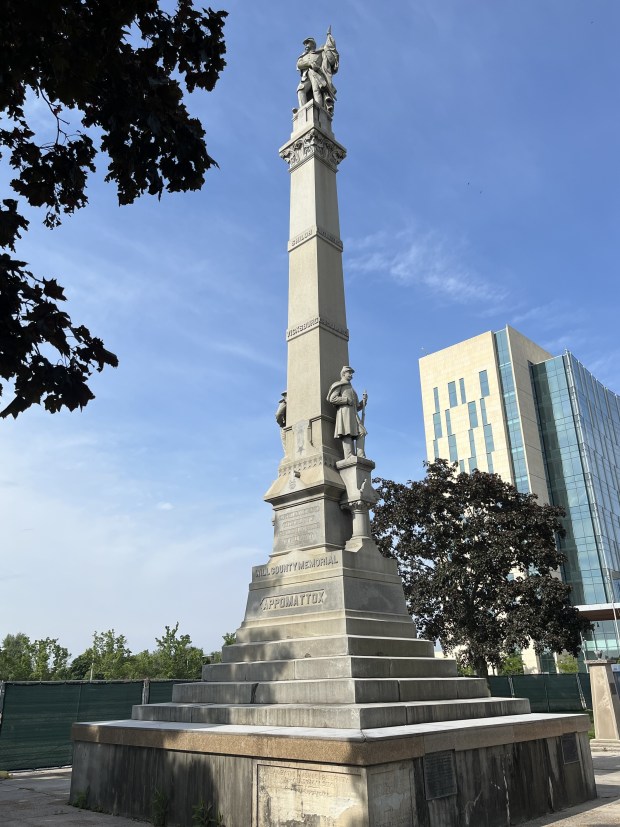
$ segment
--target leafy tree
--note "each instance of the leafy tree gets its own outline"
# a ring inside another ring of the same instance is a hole
[[[559,674],[576,674],[578,671],[578,663],[577,658],[572,655],[565,652],[560,655],[557,659],[557,666]]]
[[[592,627],[569,602],[570,587],[552,574],[566,559],[556,548],[555,534],[563,534],[560,518],[564,513],[561,508],[538,504],[535,495],[521,493],[496,475],[479,472],[457,474],[457,465],[440,459],[427,464],[427,478],[405,484],[378,479],[380,500],[374,511],[373,532],[382,553],[397,560],[410,612],[422,637],[440,641],[445,652],[452,652],[465,665],[473,666],[478,674],[487,676],[489,664],[499,668],[503,659],[532,641],[536,652],[566,650],[576,656],[581,646],[581,634]]]
[[[18,631],[17,635],[7,634],[2,643],[0,650],[0,680],[13,681],[22,681],[29,680],[32,672],[31,653],[31,642],[28,636]]]
[[[498,670],[498,674],[503,676],[518,675],[524,674],[524,665],[522,655],[517,652],[506,656],[502,661]]]
[[[48,638],[32,641],[24,633],[18,633],[14,635],[8,634],[5,638],[0,649],[0,679],[15,681],[44,681],[65,679],[67,675],[69,654],[68,650],[60,645],[57,639]]]
[[[90,649],[85,652],[75,657],[71,662],[67,669],[66,676],[66,680],[87,680],[90,678],[91,668],[93,666],[93,662],[91,650]]]
[[[234,632],[228,632],[223,635],[224,645],[232,645],[236,643],[236,633]]]
[[[166,626],[164,635],[160,638],[156,638],[157,648],[153,654],[153,659],[156,666],[156,676],[163,678],[175,678],[200,679],[204,656],[203,650],[192,645],[190,636],[186,634],[178,636],[179,623],[177,622],[173,628]]]
[[[124,635],[115,636],[115,630],[111,629],[101,633],[93,632],[93,644],[82,655],[84,662],[89,662],[92,666],[92,678],[96,680],[105,680],[124,679],[128,677],[131,665],[131,652],[127,645],[127,641]],[[89,668],[89,673],[83,677],[89,678],[91,673]]]
[[[67,678],[69,653],[65,647],[59,646],[58,639],[47,638],[34,641],[29,647],[31,662],[31,672],[29,680],[41,681],[60,680]]]
[[[15,396],[0,413],[2,417],[18,415],[33,404],[43,404],[48,411],[82,408],[94,397],[87,383],[94,370],[117,365],[117,358],[83,325],[74,323],[60,305],[66,298],[56,279],[34,275],[16,254],[16,244],[30,224],[23,214],[25,205],[45,209],[44,223],[51,229],[60,223],[61,217],[87,205],[87,179],[94,170],[98,148],[109,157],[106,180],[115,183],[120,204],[129,204],[145,192],[160,197],[163,191],[197,190],[203,185],[205,172],[216,163],[206,151],[204,128],[198,119],[190,117],[183,100],[184,91],[212,90],[225,64],[222,32],[226,12],[194,9],[192,0],[178,0],[174,14],[163,11],[155,0],[0,0],[0,147],[15,177],[9,182],[15,195],[0,202],[0,379],[0,392],[8,382]],[[28,104],[35,96],[49,110],[49,133],[37,135]]]

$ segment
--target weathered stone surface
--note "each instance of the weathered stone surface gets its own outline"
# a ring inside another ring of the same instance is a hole
[[[192,728],[169,724],[167,729],[148,729],[138,723],[123,730],[123,741],[118,740],[118,725],[75,725],[75,764],[71,795],[90,787],[91,800],[109,811],[134,815],[149,812],[156,789],[169,797],[169,826],[188,824],[192,805],[202,799],[213,802],[229,827],[278,827],[305,823],[323,827],[335,825],[381,827],[417,824],[432,827],[515,824],[541,814],[558,810],[596,796],[587,735],[588,716],[534,716],[541,732],[537,738],[520,737],[520,716],[512,716],[499,726],[495,721],[459,722],[345,734],[341,731],[287,730],[230,727]],[[426,761],[441,751],[451,752],[456,781],[453,793],[439,798],[429,798]],[[559,731],[576,731],[576,760],[566,761]]]
[[[599,660],[588,662],[591,680],[593,708],[596,739],[600,740],[616,742],[620,741],[620,700],[618,694],[618,687],[612,670],[610,661]]]

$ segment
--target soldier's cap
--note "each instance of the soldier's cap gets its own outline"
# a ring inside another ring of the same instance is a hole
[[[356,372],[355,371],[352,367],[346,365],[342,367],[341,373],[344,373],[345,371],[349,371],[352,373]]]
[[[310,44],[312,44],[316,49],[316,41],[314,38],[310,37],[303,40],[303,45]]]

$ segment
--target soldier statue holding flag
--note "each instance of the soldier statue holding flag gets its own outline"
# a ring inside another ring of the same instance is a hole
[[[339,56],[330,26],[328,30],[325,45],[317,49],[316,41],[310,37],[303,41],[305,49],[303,54],[298,58],[297,67],[301,74],[301,79],[297,89],[299,104],[300,108],[313,99],[317,105],[326,110],[330,116],[333,116],[336,89],[333,84],[332,77],[338,70],[339,62]]]

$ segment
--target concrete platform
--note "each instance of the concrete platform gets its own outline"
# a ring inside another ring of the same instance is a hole
[[[86,827],[128,827],[139,823],[134,820],[77,809],[68,805],[71,768],[18,772],[8,779],[0,779],[0,824],[4,827],[63,827],[67,825],[82,825]],[[613,751],[593,750],[592,754],[598,797],[594,800],[562,812],[536,819],[527,823],[522,827],[546,827],[551,824],[560,827],[614,827],[620,823],[620,749]],[[244,827],[230,824],[226,827]]]

